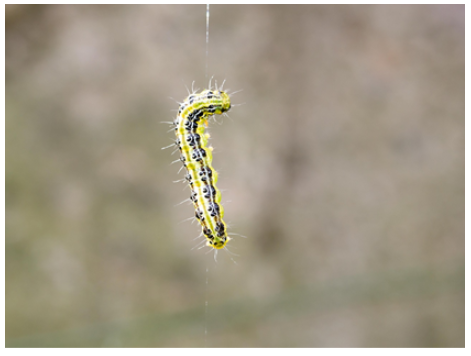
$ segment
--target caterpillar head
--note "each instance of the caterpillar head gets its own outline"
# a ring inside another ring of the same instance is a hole
[[[222,100],[222,113],[225,112],[229,111],[231,108],[231,103],[229,95],[225,92],[221,91],[220,93]]]
[[[225,92],[221,91],[214,91],[213,94],[213,99],[214,97],[215,101],[217,104],[215,107],[214,114],[219,114],[219,115],[230,110],[231,106],[231,103],[229,95]]]

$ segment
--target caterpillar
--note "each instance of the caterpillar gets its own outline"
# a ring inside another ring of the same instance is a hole
[[[230,110],[231,102],[228,94],[220,89],[212,90],[211,87],[199,93],[191,93],[180,105],[176,119],[173,123],[176,136],[175,145],[180,149],[180,159],[187,172],[184,179],[188,182],[191,190],[190,199],[195,209],[195,216],[202,228],[202,234],[207,240],[206,245],[215,249],[223,249],[231,238],[227,234],[227,226],[223,220],[224,210],[221,204],[221,193],[216,186],[218,175],[212,166],[212,147],[208,145],[209,134],[204,132],[208,124],[208,119],[215,114],[220,115]]]

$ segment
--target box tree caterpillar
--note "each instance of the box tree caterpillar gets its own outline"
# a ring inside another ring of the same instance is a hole
[[[176,119],[173,123],[176,136],[175,145],[180,149],[180,159],[187,172],[184,179],[189,183],[191,191],[190,199],[195,209],[195,216],[202,228],[202,233],[207,241],[206,245],[216,249],[223,249],[231,238],[227,234],[227,226],[223,220],[224,210],[221,204],[221,194],[216,185],[219,176],[212,166],[212,147],[208,146],[209,134],[205,133],[205,128],[208,124],[208,119],[214,115],[220,115],[230,110],[231,102],[228,94],[221,89],[212,90],[211,87],[199,93],[191,93],[180,105]]]

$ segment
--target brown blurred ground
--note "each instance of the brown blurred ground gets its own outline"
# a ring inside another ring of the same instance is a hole
[[[214,165],[219,171],[227,222],[246,239],[235,236],[229,247],[236,257],[220,252],[217,264],[206,250],[192,250],[200,228],[181,221],[193,214],[191,205],[174,206],[189,195],[183,185],[173,183],[181,166],[168,164],[177,157],[160,148],[171,143],[172,135],[160,121],[172,120],[177,104],[168,97],[182,100],[193,79],[200,88],[205,87],[205,6],[6,6],[6,346],[204,346],[205,317],[208,325],[207,347],[319,347],[324,346],[465,347],[464,214],[465,6],[211,6],[209,72],[233,91],[244,89],[233,97],[234,108],[222,125],[211,125]],[[204,307],[207,292],[209,306],[206,318]],[[206,266],[210,282],[205,292]]]

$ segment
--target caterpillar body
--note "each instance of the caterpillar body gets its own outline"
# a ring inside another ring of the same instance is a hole
[[[212,147],[208,147],[209,134],[204,132],[210,117],[216,114],[220,115],[230,110],[231,106],[229,95],[225,91],[208,89],[198,93],[190,94],[180,105],[177,116],[174,122],[176,137],[176,144],[180,151],[180,159],[187,172],[184,179],[189,183],[191,190],[190,199],[195,207],[195,216],[202,228],[202,233],[207,241],[206,245],[216,249],[223,249],[231,238],[227,234],[227,226],[223,220],[224,210],[221,204],[221,194],[216,185],[219,176],[212,166]]]

